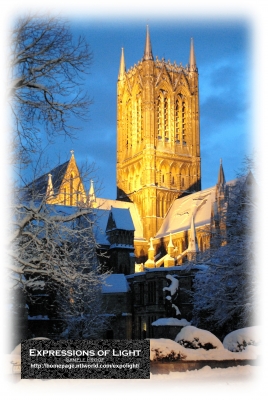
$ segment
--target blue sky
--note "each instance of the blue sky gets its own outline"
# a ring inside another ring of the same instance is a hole
[[[186,65],[189,59],[190,37],[194,37],[196,59],[199,72],[200,113],[202,188],[210,187],[216,183],[220,159],[222,158],[227,181],[233,179],[241,166],[245,155],[250,155],[249,145],[251,138],[251,126],[250,121],[251,109],[250,96],[252,51],[251,46],[251,26],[248,20],[240,18],[212,19],[159,18],[145,17],[135,18],[128,17],[113,19],[101,18],[95,19],[85,18],[69,18],[74,35],[81,34],[86,37],[93,54],[93,61],[85,85],[93,101],[89,111],[89,121],[83,124],[76,140],[72,142],[60,138],[46,150],[50,157],[51,168],[58,160],[59,155],[61,163],[69,158],[71,148],[75,151],[76,160],[80,166],[86,161],[95,162],[97,169],[97,175],[102,188],[99,196],[107,198],[115,198],[116,194],[116,88],[121,50],[124,46],[126,65],[127,69],[139,61],[143,55],[145,40],[146,25],[149,24],[152,47],[154,56]],[[87,187],[90,182],[85,182]]]

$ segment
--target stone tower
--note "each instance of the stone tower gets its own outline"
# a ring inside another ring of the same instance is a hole
[[[133,201],[138,209],[142,220],[144,237],[148,240],[153,237],[161,226],[165,215],[174,200],[180,196],[201,190],[200,149],[199,114],[198,73],[195,58],[193,41],[191,39],[189,64],[185,67],[164,60],[154,59],[151,44],[148,26],[147,27],[144,55],[138,64],[126,71],[124,53],[122,48],[117,88],[117,200]]]

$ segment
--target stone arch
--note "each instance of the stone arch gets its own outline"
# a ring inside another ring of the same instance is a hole
[[[178,185],[178,177],[179,171],[178,164],[174,162],[173,162],[170,167],[170,187],[173,188],[177,187]]]
[[[160,169],[159,167],[160,173],[160,179],[159,183],[161,187],[165,187],[169,188],[170,184],[170,167],[169,163],[165,160],[162,160],[160,163]]]

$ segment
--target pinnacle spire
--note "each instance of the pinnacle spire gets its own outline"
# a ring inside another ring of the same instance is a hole
[[[91,183],[89,192],[88,201],[89,199],[89,204],[92,206],[94,206],[96,202],[95,190],[94,187],[93,180],[91,180]]]
[[[121,55],[119,71],[118,80],[122,80],[126,71],[125,63],[124,52],[124,48],[122,48]]]
[[[196,72],[197,70],[195,55],[194,48],[194,41],[192,37],[191,40],[190,49],[189,66],[189,71],[192,72]]]
[[[49,197],[54,195],[54,192],[52,180],[52,175],[50,174],[48,174],[48,183],[47,187],[46,196]]]
[[[193,214],[191,218],[190,236],[188,248],[188,252],[198,252],[198,246],[196,240],[195,227],[194,223],[194,219]]]
[[[153,57],[152,51],[152,48],[150,38],[149,30],[149,26],[147,24],[146,35],[146,39],[144,52],[143,61],[151,60],[155,59]]]
[[[220,166],[218,176],[218,180],[217,185],[220,186],[225,185],[226,181],[225,182],[225,177],[223,168],[222,163],[222,159],[220,159]]]

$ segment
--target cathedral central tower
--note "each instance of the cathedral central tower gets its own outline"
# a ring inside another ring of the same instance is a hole
[[[121,56],[117,88],[117,200],[130,200],[136,204],[142,220],[144,237],[148,240],[153,237],[161,226],[165,215],[175,199],[183,195],[201,190],[200,141],[199,116],[198,73],[195,58],[193,41],[191,39],[189,64],[185,67],[162,60],[154,59],[152,49],[148,26],[147,28],[144,55],[142,59],[138,64],[126,71],[123,48]]]

